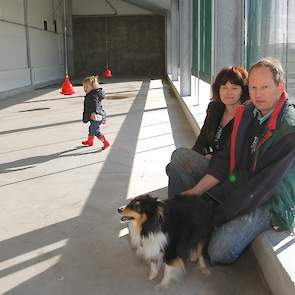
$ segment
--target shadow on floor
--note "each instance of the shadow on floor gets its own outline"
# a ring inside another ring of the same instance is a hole
[[[55,91],[56,91],[57,86],[56,85],[54,86],[47,86],[43,88],[37,89],[33,91],[23,92],[25,93],[15,95],[0,99],[0,110],[10,107],[14,105],[25,103],[29,103],[27,101],[43,95],[50,92]]]
[[[81,215],[67,222],[50,226],[54,231],[50,236],[54,237],[54,241],[47,238],[43,242],[38,231],[30,235],[30,247],[37,249],[44,245],[49,244],[57,240],[60,235],[62,239],[66,236],[60,233],[66,232],[67,244],[60,249],[61,259],[58,263],[34,278],[30,279],[11,290],[5,294],[43,294],[53,294],[46,286],[50,281],[55,287],[54,294],[94,294],[95,290],[100,294],[116,294],[102,291],[112,289],[126,274],[120,272],[120,279],[114,275],[123,266],[122,262],[115,257],[124,253],[117,239],[118,227],[118,221],[115,210],[126,197],[128,189],[133,161],[145,105],[149,88],[149,81],[144,81],[123,123],[118,135],[110,148],[108,156],[86,203],[82,211]],[[20,246],[18,237],[8,242],[4,241],[0,243],[1,253],[7,252],[11,253],[11,244],[15,244],[20,255],[29,250]],[[34,161],[42,161],[59,156],[57,153],[46,158],[35,158]],[[10,254],[0,257],[16,256],[15,251]],[[110,277],[109,272],[113,273],[114,281]],[[64,280],[58,280],[58,277],[64,277]],[[89,286],[89,281],[95,285]],[[48,232],[44,228],[41,232]],[[100,191],[103,186],[105,191]],[[114,162],[119,164],[114,166]]]

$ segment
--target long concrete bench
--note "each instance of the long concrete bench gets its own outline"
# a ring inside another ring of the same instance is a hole
[[[265,279],[271,290],[274,295],[295,295],[295,236],[285,232],[277,232],[273,230],[269,230],[259,236],[251,245],[255,256],[258,262]],[[200,130],[194,111],[179,94],[175,86],[168,77],[168,80],[193,130],[197,136]]]
[[[269,230],[260,235],[251,245],[265,279],[274,295],[290,295],[295,294],[295,236],[285,232],[277,232],[273,230]]]

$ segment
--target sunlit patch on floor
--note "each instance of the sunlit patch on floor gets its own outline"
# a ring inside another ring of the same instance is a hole
[[[67,242],[67,238],[63,240],[59,241],[34,250],[3,261],[0,265],[1,290],[2,294],[14,288],[18,285],[29,280],[45,271],[55,265],[59,262],[62,255],[62,250],[65,246]]]

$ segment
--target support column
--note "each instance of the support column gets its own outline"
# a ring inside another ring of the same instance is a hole
[[[178,6],[178,0],[171,0],[171,63],[172,81],[177,81],[178,79],[178,71],[179,51],[179,41],[178,43],[179,38],[178,37],[179,31]]]
[[[32,68],[31,61],[30,44],[29,32],[28,25],[28,0],[23,0],[24,12],[24,22],[25,28],[26,42],[27,60],[27,64],[30,74],[30,85],[33,85]]]
[[[166,71],[169,76],[171,73],[171,37],[171,13],[169,12],[167,12],[166,17]]]
[[[180,92],[181,96],[189,96],[191,93],[191,32],[191,25],[190,0],[179,0],[179,4],[180,26],[180,34],[179,32],[180,40]]]

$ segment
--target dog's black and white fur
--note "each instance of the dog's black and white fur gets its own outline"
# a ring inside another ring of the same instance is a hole
[[[189,256],[195,260],[198,260],[199,266],[206,271],[206,267],[202,253],[204,241],[208,238],[213,228],[212,224],[214,207],[214,203],[198,196],[176,196],[175,198],[162,201],[147,194],[136,197],[125,207],[118,208],[118,212],[122,215],[121,222],[128,222],[131,244],[136,250],[137,255],[150,263],[150,269],[149,280],[155,279],[162,265],[164,264],[164,274],[162,280],[155,288],[162,289],[166,288],[172,280],[176,280],[185,272],[184,263]]]

